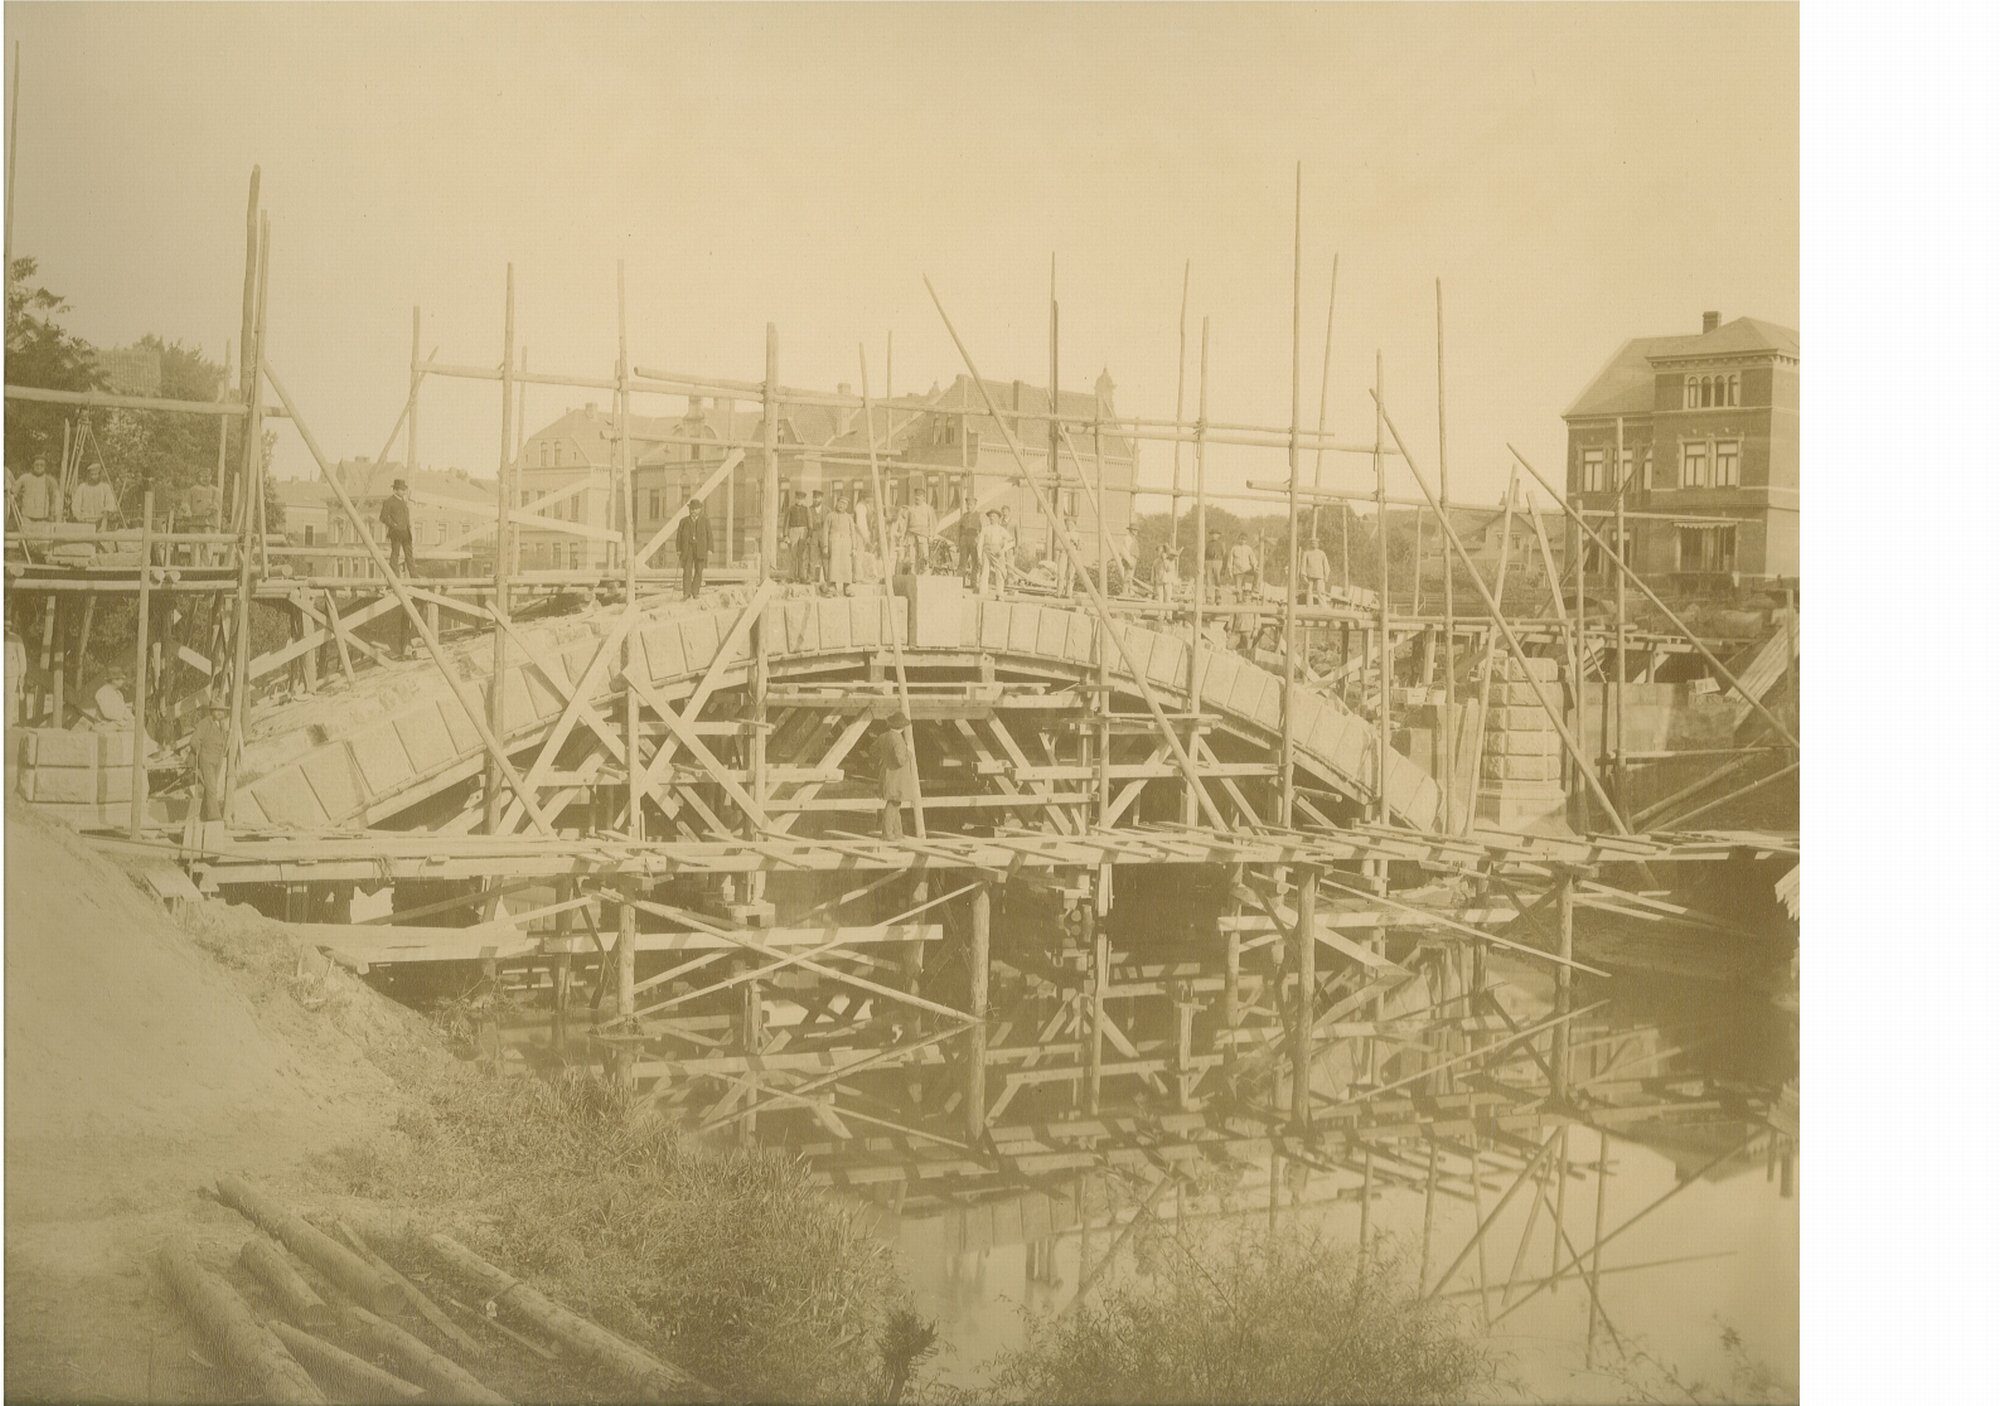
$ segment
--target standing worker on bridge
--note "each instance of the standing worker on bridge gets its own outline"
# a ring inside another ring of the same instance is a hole
[[[400,478],[393,481],[391,495],[384,500],[378,517],[386,530],[389,568],[392,573],[411,576],[416,574],[413,556],[413,530],[408,481]]]
[[[199,781],[201,795],[199,817],[202,822],[219,821],[225,819],[225,798],[223,776],[229,751],[228,707],[219,696],[210,700],[205,713],[192,732],[189,745]]]
[[[117,492],[108,480],[103,462],[94,459],[87,468],[85,479],[72,490],[71,503],[73,520],[92,530],[100,532],[109,530],[111,520],[118,512]]]
[[[709,552],[710,529],[702,498],[692,498],[676,532],[676,549],[681,565],[684,598],[691,599],[698,597],[702,591],[706,560]]]
[[[897,841],[903,838],[902,807],[917,802],[916,764],[910,741],[911,722],[907,715],[899,714],[891,721],[890,729],[880,740],[877,751],[883,809],[882,834],[885,840]]]

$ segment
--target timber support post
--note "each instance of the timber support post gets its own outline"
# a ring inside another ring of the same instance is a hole
[[[987,1034],[986,1013],[989,1002],[992,886],[981,882],[973,891],[970,902],[970,933],[968,1014],[974,1018],[967,1032],[964,1088],[965,1106],[965,1131],[968,1139],[976,1142],[986,1134],[986,1078]]]
[[[1317,986],[1315,934],[1319,871],[1310,865],[1294,869],[1296,922],[1293,938],[1295,976],[1297,983],[1292,1030],[1292,1119],[1301,1134],[1310,1131],[1312,1120],[1311,1062]]]

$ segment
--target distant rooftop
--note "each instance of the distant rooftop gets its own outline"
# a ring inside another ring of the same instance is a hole
[[[1770,351],[1797,357],[1801,349],[1798,330],[1744,316],[1696,334],[1634,338],[1622,346],[1565,413],[1565,417],[1649,414],[1654,407],[1655,359],[1740,355]]]

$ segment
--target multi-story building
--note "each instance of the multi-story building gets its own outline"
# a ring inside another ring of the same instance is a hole
[[[1625,554],[1635,569],[1649,575],[1674,575],[1694,585],[1729,577],[1797,577],[1799,566],[1799,335],[1796,330],[1746,317],[1722,325],[1716,312],[1706,312],[1697,335],[1636,338],[1624,344],[1563,417],[1568,427],[1567,492],[1588,512],[1612,509],[1623,484],[1626,509],[1648,517],[1628,518]],[[1607,543],[1614,535],[1608,519],[1592,518]]]

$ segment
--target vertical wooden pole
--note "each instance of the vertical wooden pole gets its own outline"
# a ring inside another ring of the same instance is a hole
[[[4,244],[5,278],[10,288],[12,279],[12,233],[14,221],[14,198],[16,186],[16,162],[18,143],[21,45],[18,39],[15,45],[7,138],[7,161]]]
[[[1300,379],[1302,300],[1302,162],[1295,164],[1295,210],[1289,434],[1287,448],[1288,473],[1285,596],[1282,620],[1283,685],[1281,689],[1278,823],[1286,828],[1291,827],[1295,802],[1294,777],[1295,750],[1294,717],[1295,682],[1298,676],[1296,653],[1299,543],[1300,433]]]
[[[421,307],[413,305],[409,401],[406,428],[405,470],[413,475],[417,467],[419,431],[420,390],[423,378],[421,368]]]
[[[884,551],[884,587],[887,600],[894,603],[893,566],[886,557],[889,530],[888,513],[876,442],[873,409],[864,345],[857,348],[860,367],[863,413],[869,456],[871,486],[877,514],[877,541]],[[888,627],[900,707],[904,717],[910,717],[912,707],[901,635],[891,620]],[[914,831],[919,840],[927,837],[926,814],[920,777],[917,773],[914,727],[903,728],[904,741],[910,751],[915,792],[913,804]]]
[[[759,1064],[764,1045],[764,1013],[761,981],[753,979],[745,983],[742,1010],[742,1044],[748,1063],[744,1077],[746,1088],[746,1102],[754,1110],[760,1091]],[[751,1110],[741,1121],[741,1136],[746,1143],[755,1139],[757,1114]]]
[[[636,616],[637,534],[636,516],[637,496],[631,453],[630,416],[632,370],[628,345],[628,325],[624,261],[617,262],[618,338],[618,455],[619,489],[623,508],[622,545],[624,604],[628,622],[621,645],[622,667],[628,672],[643,663],[636,624],[628,623]],[[641,755],[637,697],[630,688],[624,689],[624,715],[627,762],[627,834],[636,842],[645,838],[643,808]]]
[[[245,406],[243,452],[240,459],[238,496],[242,509],[238,522],[238,581],[232,640],[229,743],[222,776],[225,827],[232,816],[235,775],[244,735],[244,716],[248,686],[250,604],[255,566],[252,537],[255,520],[251,507],[253,487],[263,476],[263,454],[261,422],[264,324],[269,252],[268,227],[256,228],[259,214],[255,206],[258,172],[253,168],[251,222],[256,232],[246,283],[246,344],[241,388]]]
[[[1573,614],[1576,628],[1573,636],[1575,653],[1573,664],[1575,692],[1577,735],[1581,736],[1585,713],[1584,665],[1586,652],[1584,579],[1585,573],[1585,539],[1580,527],[1576,535],[1577,550],[1574,586],[1575,596]],[[1584,777],[1578,776],[1571,792],[1577,830],[1586,830],[1589,825],[1589,804]],[[1576,759],[1576,766],[1581,767],[1581,759]]]
[[[1316,910],[1319,873],[1316,868],[1301,865],[1294,870],[1296,921],[1293,937],[1295,976],[1298,984],[1293,1025],[1292,1072],[1292,1122],[1301,1133],[1309,1132],[1312,1122],[1311,1070],[1312,1034],[1316,1003]]]
[[[1481,1151],[1475,1131],[1471,1145],[1470,1165],[1471,1169],[1474,1217],[1476,1226],[1484,1226],[1485,1220]],[[1491,1321],[1489,1295],[1489,1271],[1486,1238],[1482,1235],[1478,1239],[1476,1260],[1480,1293],[1480,1308],[1482,1323],[1490,1327]]]
[[[144,825],[147,786],[146,749],[149,692],[152,552],[153,490],[148,486],[143,499],[140,544],[133,691],[134,724],[131,759],[131,798],[129,828],[131,838],[139,840]]]
[[[1331,356],[1337,289],[1339,258],[1337,252],[1333,260],[1322,362],[1322,373],[1316,434],[1317,438],[1313,480],[1315,495],[1312,510],[1312,538],[1315,545],[1321,545],[1321,523],[1322,501],[1316,494],[1323,488],[1323,472]]]
[[[1785,602],[1788,649],[1787,658],[1787,684],[1790,695],[1790,709],[1792,726],[1795,734],[1800,728],[1799,636],[1798,595],[1795,587],[1787,586],[1785,590]]]
[[[765,457],[761,507],[760,582],[773,579],[776,569],[778,542],[778,524],[777,507],[779,494],[777,400],[778,335],[774,323],[766,323],[766,363],[763,396],[763,445]]]
[[[1097,822],[1101,826],[1108,825],[1111,800],[1110,762],[1111,738],[1111,659],[1115,644],[1109,636],[1111,621],[1108,612],[1100,612],[1097,631],[1097,679],[1096,710],[1098,718],[1096,757]],[[1110,507],[1106,484],[1102,420],[1103,404],[1099,399],[1092,431],[1097,495],[1098,566],[1106,598],[1110,595],[1109,565],[1110,561],[1108,518]],[[1132,583],[1130,578],[1136,562],[1128,566],[1128,591]]]
[[[1236,1034],[1240,1021],[1241,949],[1241,934],[1232,928],[1224,935],[1225,951],[1225,983],[1223,993],[1222,1019],[1224,1046],[1223,1050],[1224,1066],[1232,1075],[1238,1062]]]
[[[1049,405],[1050,417],[1047,427],[1047,467],[1051,482],[1052,506],[1055,514],[1047,523],[1047,555],[1052,563],[1059,555],[1057,536],[1059,529],[1057,520],[1061,512],[1061,490],[1058,457],[1061,430],[1059,388],[1059,305],[1056,298],[1055,256],[1052,252],[1049,313]]]
[[[513,484],[510,475],[514,341],[514,270],[510,261],[506,268],[500,408],[500,441],[497,474],[496,527],[493,572],[493,609],[497,618],[493,631],[493,660],[488,695],[488,722],[491,733],[504,744],[506,735],[505,680],[507,668],[507,637],[498,620],[508,618],[512,535],[511,516]],[[498,830],[503,814],[503,798],[497,758],[489,758],[485,770],[485,830],[490,834]]]
[[[1185,261],[1179,323],[1179,344],[1176,387],[1174,456],[1170,507],[1169,548],[1178,548],[1182,476],[1181,471],[1182,437],[1185,433],[1184,421],[1188,299],[1191,276],[1191,259]]]
[[[1390,822],[1386,778],[1391,742],[1391,686],[1394,656],[1390,631],[1387,476],[1383,439],[1383,408],[1384,386],[1382,354],[1376,350],[1376,428],[1373,459],[1376,484],[1377,528],[1378,627],[1380,632],[1380,685],[1376,769],[1376,820],[1383,825]],[[1386,882],[1387,862],[1377,866],[1378,877]]]
[[[1590,1297],[1586,1347],[1586,1367],[1594,1367],[1595,1344],[1598,1316],[1599,1263],[1601,1246],[1605,1238],[1606,1208],[1607,1204],[1609,1136],[1600,1129],[1598,1133],[1600,1149],[1597,1165],[1597,1188],[1593,1242],[1590,1263]]]
[[[261,394],[261,385],[253,379],[258,349],[255,345],[256,285],[259,263],[259,233],[258,224],[261,177],[261,166],[253,165],[250,177],[246,216],[246,244],[239,346],[240,361],[238,385],[247,406],[255,406]],[[247,450],[249,423],[247,417],[244,422],[245,452],[239,456],[239,463],[247,465],[251,456]]]
[[[1487,733],[1489,729],[1493,668],[1499,637],[1498,619],[1488,622],[1479,673],[1479,726],[1474,738],[1473,764],[1466,803],[1462,816],[1461,831],[1469,831],[1476,817]],[[1510,555],[1518,471],[1513,471],[1510,475],[1502,516],[1502,542],[1492,595],[1496,604],[1503,600]]]
[[[1195,518],[1192,576],[1195,584],[1192,599],[1188,687],[1189,737],[1187,748],[1193,758],[1200,735],[1201,693],[1203,674],[1203,607],[1209,587],[1206,575],[1205,440],[1208,375],[1209,318],[1202,317],[1197,419],[1194,431],[1193,470],[1194,474]],[[1183,822],[1192,826],[1199,818],[1198,780],[1190,780],[1184,792]]]
[[[1413,577],[1412,616],[1422,616],[1422,580],[1424,564],[1424,520],[1422,514],[1417,514],[1415,520],[1415,535],[1413,559]],[[1427,686],[1429,681],[1427,677],[1423,682]]]
[[[1089,1033],[1087,1111],[1093,1114],[1099,1111],[1101,1095],[1106,991],[1109,981],[1109,958],[1108,933],[1099,901],[1103,876],[1102,870],[1091,887],[1091,936],[1089,1000],[1090,1024]]]
[[[1429,1281],[1428,1268],[1430,1261],[1438,1178],[1438,1149],[1434,1138],[1427,1138],[1428,1158],[1423,1223],[1420,1250],[1420,1264],[1417,1282],[1420,1287]]]
[[[1563,961],[1557,968],[1557,1015],[1567,1016],[1573,1006],[1573,966],[1575,895],[1576,876],[1573,870],[1564,867],[1558,871],[1558,952]],[[1554,1027],[1551,1053],[1552,1091],[1557,1104],[1566,1102],[1568,1095],[1567,1041],[1564,1037],[1564,1025]]]
[[[1611,750],[1612,762],[1612,783],[1610,789],[1614,800],[1622,811],[1627,808],[1625,789],[1626,648],[1627,616],[1626,573],[1619,569],[1615,574],[1616,629],[1616,651],[1617,671],[1614,677],[1615,708]],[[1623,419],[1622,415],[1617,421],[1617,461],[1621,478],[1616,503],[1616,553],[1621,564],[1628,555],[1625,496]]]
[[[215,521],[205,529],[210,532],[223,531],[228,520],[227,471],[227,450],[230,438],[235,429],[231,418],[217,416],[217,449],[214,487],[216,495]],[[224,403],[229,399],[228,368],[234,361],[233,347],[226,343],[223,361],[224,374],[220,377],[216,394],[217,404]],[[212,558],[220,559],[222,554],[215,544],[201,544],[193,549],[193,560],[206,565]]]
[[[978,1142],[985,1134],[987,1105],[986,1088],[987,1031],[986,1013],[989,1002],[991,914],[991,886],[981,883],[971,895],[971,939],[968,1014],[974,1018],[967,1032],[965,1086],[965,1129],[968,1140]]]

